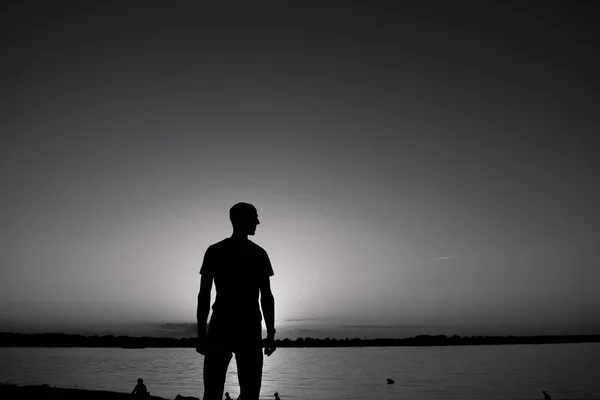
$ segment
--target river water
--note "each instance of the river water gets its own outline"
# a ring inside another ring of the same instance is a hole
[[[543,399],[542,390],[548,391],[554,400],[581,399],[600,399],[600,343],[579,344],[519,345],[440,347],[294,348],[278,349],[272,356],[265,359],[261,399],[273,399],[273,393],[277,391],[282,400],[304,399],[317,400],[365,399],[374,400],[404,399],[425,400],[453,399],[474,400]],[[151,394],[171,399],[178,395],[202,397],[202,357],[192,349],[150,348],[146,349],[92,348],[0,348],[0,382],[19,384],[47,384],[59,386],[126,392],[132,391],[138,377],[142,377]],[[231,360],[225,388],[235,400],[239,392],[235,360]],[[394,379],[396,383],[388,386],[386,378]]]

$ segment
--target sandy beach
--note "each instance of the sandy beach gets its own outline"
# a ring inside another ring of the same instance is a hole
[[[9,384],[2,384],[0,387],[0,397],[4,399],[16,400],[35,399],[39,400],[50,399],[73,400],[122,400],[135,398],[139,397],[128,393],[122,393],[109,391],[76,389],[72,388],[61,388],[48,385],[25,386],[21,386]],[[142,398],[149,400],[165,400],[164,398],[150,395]]]

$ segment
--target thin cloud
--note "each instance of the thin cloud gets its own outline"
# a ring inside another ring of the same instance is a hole
[[[452,259],[455,257],[453,256],[443,256],[445,257],[441,257],[433,258],[429,259],[429,261],[436,261]]]

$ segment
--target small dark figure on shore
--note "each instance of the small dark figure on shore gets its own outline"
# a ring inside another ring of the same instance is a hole
[[[551,400],[551,398],[549,394],[545,391],[543,390],[542,392],[544,396],[544,400]]]
[[[223,400],[232,400],[228,392],[225,393],[225,399]]]
[[[132,394],[140,396],[149,396],[149,392],[148,392],[146,387],[143,383],[143,379],[139,378],[137,381],[137,384],[132,392]]]
[[[278,392],[275,392],[274,394],[275,400],[280,400],[280,398]]]
[[[392,379],[387,379],[387,383],[389,384],[393,384],[396,382]]]

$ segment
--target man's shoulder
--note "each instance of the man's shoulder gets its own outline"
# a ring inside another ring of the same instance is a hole
[[[213,244],[208,247],[207,252],[216,253],[220,253],[238,250],[240,245],[248,251],[249,249],[253,254],[258,254],[262,256],[268,256],[267,252],[259,245],[248,239],[241,242],[233,240],[230,238],[226,238],[222,240]]]
[[[247,241],[251,244],[249,245],[258,252],[262,254],[267,255],[266,249],[265,251],[260,245],[259,245],[250,240]]]
[[[264,251],[264,250],[261,246],[249,239],[247,241],[251,247],[252,246],[254,248],[258,249],[262,251]]]
[[[228,237],[210,245],[209,248],[219,248],[237,245],[238,246],[241,244],[246,245],[254,249],[261,250],[259,251],[266,252],[262,247],[251,240],[250,239],[246,239],[242,242],[234,240],[231,239],[233,238]]]
[[[216,250],[227,246],[229,237],[224,239],[210,245],[207,250],[207,251],[212,250]]]

